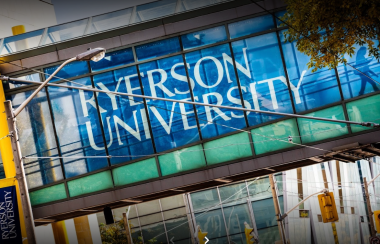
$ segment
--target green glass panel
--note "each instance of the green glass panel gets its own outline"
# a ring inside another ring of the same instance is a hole
[[[161,170],[163,176],[181,172],[206,166],[206,162],[203,154],[202,145],[196,145],[191,147],[180,150],[174,152],[159,156],[159,162]]]
[[[106,171],[80,178],[73,180],[68,182],[68,187],[70,196],[73,197],[81,195],[112,188],[113,186],[111,175],[110,171]]]
[[[375,96],[367,97],[362,99],[347,103],[346,106],[349,118],[349,120],[359,122],[369,122],[380,123],[380,95],[373,95]],[[358,125],[351,125],[352,131],[355,132],[371,129],[371,127],[366,127]]]
[[[303,143],[308,143],[312,142],[326,139],[340,136],[349,133],[346,124],[342,123],[330,122],[318,120],[308,119],[301,119],[297,119],[299,124],[300,132],[302,139],[301,139]],[[307,114],[305,115],[309,116],[333,119],[341,120],[345,120],[344,113],[341,105],[329,108]]]
[[[205,152],[208,165],[211,165],[233,160],[250,156],[252,156],[252,152],[248,135],[247,133],[241,133],[232,135],[204,143]]]
[[[300,143],[299,133],[298,131],[297,124],[295,119],[290,119],[288,120],[282,121],[272,124],[264,126],[251,130],[253,142],[254,142],[254,148],[257,155],[274,151],[291,147],[296,145],[288,142],[288,137],[292,135],[293,143]]]
[[[64,199],[68,197],[67,196],[64,184],[58,184],[60,185],[56,185],[49,187],[45,188],[35,191],[29,193],[31,204],[33,206],[37,205],[51,202]]]
[[[115,185],[115,186],[119,186],[133,183],[159,177],[158,171],[156,163],[155,158],[152,158],[134,163],[113,169],[113,174]]]

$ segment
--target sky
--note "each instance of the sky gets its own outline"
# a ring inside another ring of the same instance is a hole
[[[152,0],[50,0],[54,6],[58,24],[64,23],[76,20],[109,12],[142,4],[154,1]]]

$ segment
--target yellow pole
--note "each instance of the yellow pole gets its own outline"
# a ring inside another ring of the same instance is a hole
[[[20,40],[15,42],[16,51],[21,51],[27,49],[28,49],[28,44],[26,39],[22,40]],[[25,27],[23,25],[20,25],[12,27],[12,31],[13,35],[17,35],[25,33]]]
[[[60,221],[50,224],[52,225],[53,233],[55,241],[56,244],[69,244],[69,241],[66,228],[65,221]]]
[[[15,166],[13,160],[11,141],[9,137],[0,140],[0,148],[1,156],[4,168],[6,179],[0,180],[0,187],[4,187],[12,181],[16,187],[17,194],[20,225],[21,225],[21,232],[24,242],[22,243],[27,244],[28,240],[23,238],[27,238],[24,219],[23,217],[24,215],[22,210],[21,199],[18,183],[15,177],[16,175],[16,171]],[[5,109],[4,105],[5,97],[2,81],[0,79],[0,138],[1,138],[9,134],[6,115],[4,114]]]

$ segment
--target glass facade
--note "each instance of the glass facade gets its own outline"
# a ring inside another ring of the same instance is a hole
[[[295,143],[304,144],[341,137],[368,129],[344,124],[305,119],[294,119],[266,114],[162,101],[153,98],[164,98],[267,111],[306,114],[310,116],[344,120],[378,122],[379,98],[378,90],[368,80],[362,93],[346,93],[351,89],[356,89],[364,82],[355,74],[351,74],[344,79],[343,65],[336,70],[321,69],[313,72],[305,66],[309,58],[298,51],[293,43],[284,43],[282,31],[269,14],[214,26],[149,43],[139,43],[134,46],[109,52],[101,62],[73,62],[60,71],[53,81],[73,86],[86,86],[108,91],[151,96],[153,99],[146,99],[49,86],[41,92],[19,116],[17,122],[20,129],[22,153],[26,158],[26,173],[30,191],[38,195],[49,190],[43,188],[63,184],[67,190],[67,197],[79,196],[171,175],[213,166],[229,161],[250,158],[263,154],[289,149],[295,145],[288,143],[287,139],[290,135]],[[34,90],[26,85],[16,83],[6,89],[6,94],[12,101],[15,108]],[[73,186],[81,184],[81,176],[83,181],[92,180],[105,183],[105,188],[91,187],[85,190]],[[376,79],[378,64],[370,59],[369,68],[362,68]],[[41,69],[47,76],[59,67],[55,65]],[[39,75],[26,73],[27,79],[44,80]],[[141,170],[145,166],[140,178],[133,176],[132,172]],[[159,1],[162,6],[171,6],[169,1]],[[141,15],[149,9],[144,7],[138,10]],[[358,48],[359,55],[369,56]],[[224,238],[227,232],[214,238]],[[189,0],[181,3],[191,5]]]
[[[272,194],[268,176],[259,178],[253,179],[227,185],[142,203],[112,210],[115,221],[122,221],[122,213],[127,213],[131,239],[133,243],[137,243],[141,240],[148,244],[153,237],[158,243],[196,243],[194,232],[199,228],[206,233],[210,243],[233,243],[246,244],[245,227],[252,228],[260,243],[271,244],[281,239],[277,222]],[[380,157],[374,157],[371,164],[363,159],[354,163],[344,163],[335,160],[282,172],[275,175],[278,197],[281,213],[287,212],[308,196],[323,189],[333,192],[338,211],[339,221],[332,223],[323,223],[317,196],[313,196],[291,212],[285,219],[285,234],[290,243],[300,244],[323,243],[369,243],[369,222],[366,211],[362,185],[364,176],[369,180],[380,172]],[[369,187],[372,207],[376,210],[380,202],[374,194],[380,188],[377,180],[374,185]],[[99,225],[104,222],[103,213],[97,213]]]

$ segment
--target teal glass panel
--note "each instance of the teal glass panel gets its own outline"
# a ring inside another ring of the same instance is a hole
[[[159,222],[154,224],[148,225],[141,227],[143,239],[144,239],[144,243],[167,243],[166,235],[161,233],[165,233],[165,228],[163,222]],[[152,239],[156,240],[156,242],[152,240]]]
[[[165,223],[169,240],[173,240],[176,244],[181,240],[187,239],[191,238],[190,227],[190,223],[188,223],[188,218],[186,217],[181,217],[183,218],[178,218],[170,220],[166,220]],[[191,240],[190,242],[187,243],[191,243]]]
[[[288,120],[282,121],[272,124],[264,126],[251,130],[254,146],[255,152],[257,155],[270,152],[295,146],[296,145],[288,142],[288,136],[292,136],[293,142],[296,143],[300,143],[299,133],[297,128],[297,124],[295,119],[290,119]]]
[[[261,200],[252,202],[252,206],[255,217],[255,221],[256,223],[257,229],[261,229],[273,226],[277,226],[277,219],[276,217],[274,205],[273,198],[269,198]]]
[[[226,217],[226,223],[229,236],[230,235],[239,233],[246,228],[244,224],[245,222],[252,226],[252,223],[250,219],[250,215],[248,207],[248,206],[245,202],[245,204],[223,208],[224,214]]]
[[[76,179],[68,182],[68,186],[70,197],[73,197],[81,195],[112,188],[113,186],[111,175],[110,171],[105,171],[99,173]]]
[[[252,200],[258,200],[272,197],[272,194],[270,188],[269,177],[264,177],[266,178],[262,178],[248,182],[248,186],[250,198]],[[275,176],[277,186],[279,195],[283,195],[283,182],[282,175],[280,174]],[[280,205],[282,204],[280,201]]]
[[[205,153],[208,165],[212,165],[236,159],[252,156],[252,152],[248,135],[247,133],[241,133],[229,136],[208,142],[204,143]]]
[[[369,122],[380,123],[380,93],[379,95],[375,95],[351,102],[347,103],[346,106],[349,118],[349,120],[353,121],[362,122]],[[371,129],[371,127],[366,127],[358,125],[351,125],[352,132],[357,132],[365,130]]]
[[[219,189],[220,196],[222,203],[223,201],[223,207],[232,206],[242,203],[246,202],[247,200],[248,194],[247,189],[245,181],[244,183],[242,183],[221,187]]]
[[[61,184],[52,186],[35,191],[29,193],[31,204],[33,206],[37,205],[51,202],[64,199],[68,197],[67,196],[64,184],[63,183]]]
[[[281,240],[280,234],[279,233],[278,226],[275,226],[267,228],[258,230],[258,237],[262,243],[274,243],[279,240]]]
[[[302,143],[308,143],[312,142],[340,136],[349,133],[346,124],[342,123],[330,122],[318,120],[309,119],[305,119],[296,119],[298,120]],[[340,106],[336,106],[311,113],[305,115],[309,116],[333,119],[341,120],[345,120],[345,118],[342,106],[338,105]]]
[[[221,209],[216,209],[218,210],[213,210],[208,212],[195,214],[196,221],[196,225],[199,225],[202,231],[204,232],[208,232],[207,237],[211,240],[210,243],[222,243],[224,242],[214,241],[212,239],[220,237],[225,237],[227,233],[226,231],[225,224],[223,219],[223,215]]]
[[[155,158],[152,158],[130,164],[120,167],[113,169],[113,174],[115,185],[115,186],[119,186],[150,179],[157,177],[159,177],[157,166],[155,160]]]
[[[159,162],[161,170],[163,176],[181,172],[206,166],[206,163],[201,145],[196,145],[191,147],[176,151],[163,155],[159,156]]]
[[[214,208],[220,208],[220,201],[216,187],[212,189],[210,189],[197,192],[191,194],[191,200],[194,212],[208,209],[214,206],[216,207]]]

